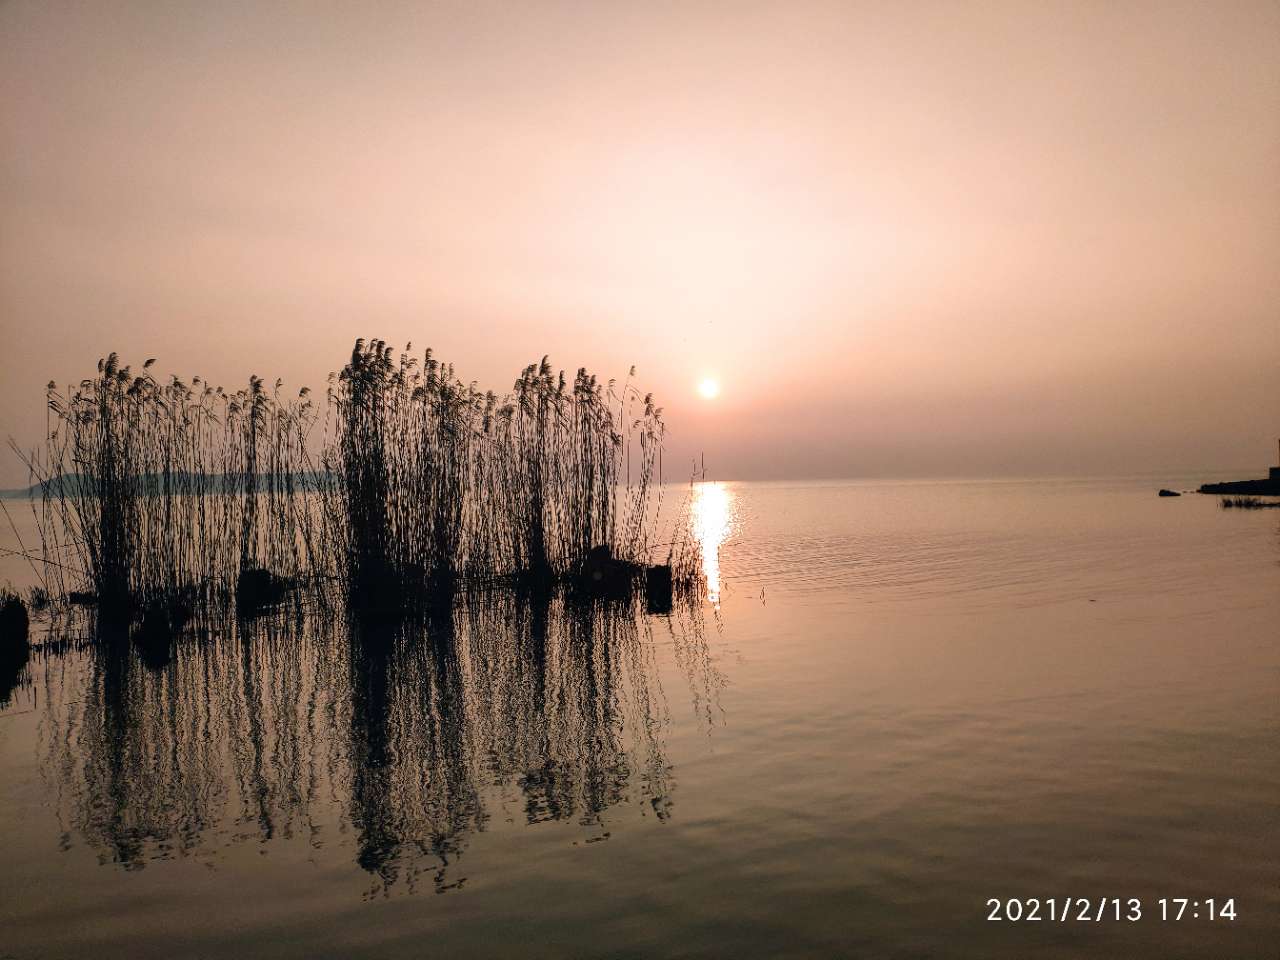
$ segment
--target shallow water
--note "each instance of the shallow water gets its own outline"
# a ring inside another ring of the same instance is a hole
[[[1271,957],[1280,938],[1280,740],[1280,520],[1271,511],[1220,511],[1215,497],[1156,498],[1150,478],[1108,480],[707,485],[700,490],[692,523],[705,544],[712,597],[699,622],[684,617],[593,617],[503,598],[400,637],[358,635],[330,622],[227,627],[184,643],[168,666],[78,649],[40,656],[0,717],[0,956],[558,956]],[[1141,921],[987,921],[992,899],[1141,899]],[[1160,897],[1200,901],[1179,920],[1160,920]],[[1236,920],[1207,920],[1205,899],[1234,900]]]

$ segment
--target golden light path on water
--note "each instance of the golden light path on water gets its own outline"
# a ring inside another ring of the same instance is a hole
[[[695,485],[695,494],[692,512],[693,532],[701,547],[703,559],[703,573],[706,579],[709,601],[718,605],[722,586],[719,561],[719,548],[727,538],[732,527],[733,493],[721,482],[703,482]]]

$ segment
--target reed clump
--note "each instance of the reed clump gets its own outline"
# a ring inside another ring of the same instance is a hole
[[[421,363],[406,351],[398,355],[382,342],[359,340],[348,363],[332,381],[329,393],[331,431],[325,438],[322,466],[334,483],[325,499],[326,527],[334,544],[351,603],[358,608],[396,608],[419,597],[447,597],[470,562],[471,528],[470,499],[475,486],[476,430],[492,400],[458,381],[451,366],[439,362],[427,351]]]
[[[247,616],[300,596],[304,588],[324,600],[336,592],[352,609],[373,614],[448,603],[461,583],[507,583],[600,596],[645,592],[658,610],[669,608],[668,594],[689,588],[700,576],[686,537],[660,558],[654,535],[661,503],[662,410],[627,381],[603,383],[581,368],[571,380],[546,359],[525,368],[504,397],[466,382],[436,357],[361,338],[341,371],[332,376],[324,408],[316,408],[307,389],[288,397],[256,376],[240,391],[228,392],[199,379],[154,378],[149,360],[137,374],[114,354],[98,363],[97,375],[65,389],[48,385],[49,428],[43,452],[25,458],[42,500],[36,510],[45,561],[43,590],[71,602],[93,602],[104,622],[135,625],[153,639],[179,631],[197,607],[231,603]]]
[[[378,341],[358,340],[349,361],[330,386],[331,431],[326,438],[323,467],[336,481],[326,507],[351,602],[359,609],[398,608],[415,601],[446,602],[460,581],[504,581],[544,587],[566,584],[605,593],[638,588],[649,560],[663,425],[659,407],[628,384],[605,384],[581,368],[571,382],[545,359],[527,367],[502,399],[459,380],[452,365],[438,361],[428,349],[421,358]]]
[[[43,495],[36,519],[44,546],[46,589],[63,597],[94,601],[102,618],[115,623],[136,620],[146,611],[167,608],[173,613],[197,603],[231,599],[242,572],[269,567],[279,576],[295,578],[312,572],[318,550],[297,487],[309,464],[305,440],[315,415],[306,391],[286,401],[254,377],[245,389],[231,393],[195,378],[158,380],[149,373],[150,360],[137,375],[114,354],[98,363],[97,376],[62,390],[51,382],[48,389],[50,424],[43,454],[26,458],[33,478]]]

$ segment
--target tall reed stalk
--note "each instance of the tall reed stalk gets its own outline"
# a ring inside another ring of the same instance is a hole
[[[261,380],[252,377],[248,388],[231,395],[194,377],[189,385],[177,376],[159,382],[146,370],[136,376],[113,355],[99,362],[98,376],[61,391],[51,382],[47,393],[51,420],[43,456],[27,459],[43,497],[38,521],[50,568],[57,571],[61,587],[93,593],[104,617],[124,620],[149,607],[173,607],[231,595],[242,571],[271,564],[281,576],[298,576],[315,568],[316,547],[305,548],[298,535],[311,529],[296,495],[296,482],[307,466],[306,438],[314,413],[305,392],[289,403],[263,391]]]
[[[114,354],[99,362],[97,375],[65,390],[48,386],[50,421],[44,452],[27,459],[43,495],[37,514],[48,569],[60,593],[93,593],[104,617],[125,621],[150,608],[174,610],[209,601],[277,598],[282,584],[338,585],[354,608],[373,609],[446,602],[461,581],[509,581],[545,585],[594,577],[636,586],[656,549],[653,536],[661,501],[662,411],[627,382],[603,384],[582,368],[571,381],[545,358],[525,368],[506,397],[481,391],[427,351],[421,357],[361,338],[341,371],[331,377],[322,430],[308,390],[288,399],[256,377],[234,394],[199,380],[155,379],[148,362],[137,375]]]

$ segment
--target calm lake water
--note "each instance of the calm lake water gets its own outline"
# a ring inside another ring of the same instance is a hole
[[[0,716],[0,957],[471,956],[574,957],[1275,957],[1280,928],[1280,520],[1275,511],[1221,511],[1215,497],[1156,498],[1155,489],[1210,477],[1111,480],[707,485],[699,489],[693,523],[705,546],[713,600],[698,617],[574,617],[561,608],[499,598],[407,635],[370,637],[321,621],[228,626],[185,641],[165,667],[86,650],[40,653]],[[988,921],[988,899],[1140,898],[1141,921]],[[1180,921],[1160,919],[1160,897],[1199,901]],[[1207,920],[1208,899],[1234,901],[1236,920]],[[23,569],[9,557],[0,573],[21,582]]]

